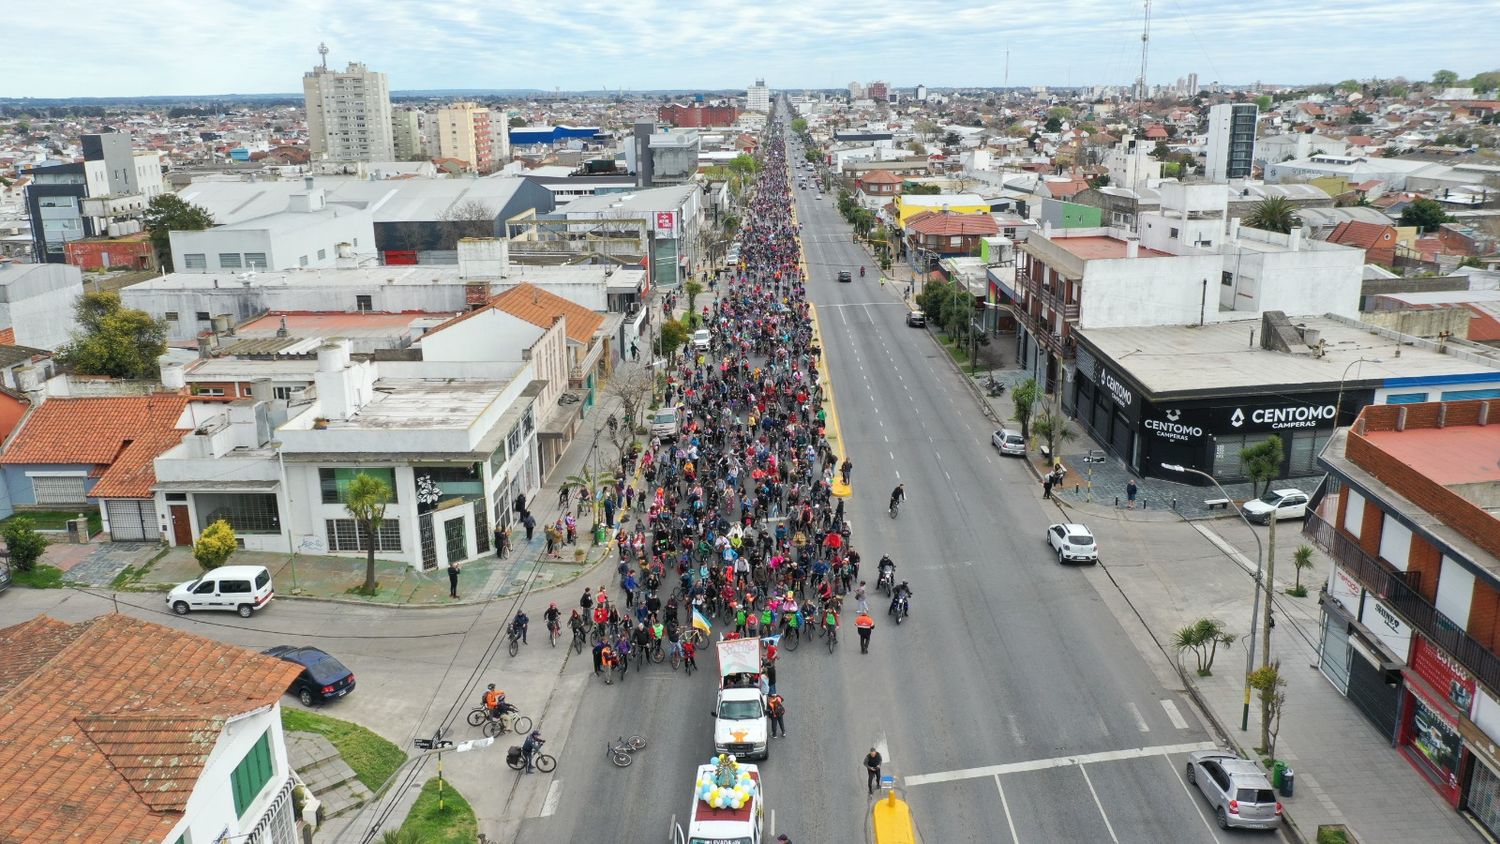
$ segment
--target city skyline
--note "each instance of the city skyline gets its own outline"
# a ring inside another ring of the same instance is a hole
[[[302,73],[318,63],[317,43],[328,42],[330,68],[357,61],[389,76],[391,90],[474,89],[601,90],[742,89],[763,75],[772,89],[838,88],[853,80],[885,79],[895,86],[961,87],[1131,85],[1140,73],[1141,4],[1080,0],[1045,8],[1013,1],[963,5],[939,0],[871,0],[857,19],[845,19],[834,2],[704,3],[685,8],[644,0],[622,16],[617,5],[585,0],[559,16],[554,8],[522,3],[493,18],[477,2],[458,0],[433,9],[412,0],[354,0],[320,10],[281,0],[256,5],[163,0],[146,8],[84,6],[76,0],[60,0],[12,23],[13,37],[0,65],[6,97],[202,96],[296,92]],[[1273,0],[1250,7],[1214,0],[1188,13],[1174,2],[1154,5],[1147,83],[1166,85],[1195,72],[1201,84],[1310,83],[1369,77],[1427,79],[1440,67],[1455,70],[1462,79],[1496,64],[1485,28],[1412,27],[1413,18],[1481,20],[1500,13],[1500,0],[1473,3],[1439,0],[1385,7],[1347,0],[1307,3]],[[107,50],[69,50],[66,73],[56,66],[63,46],[82,43],[160,43],[133,63]],[[940,44],[946,63],[903,66],[900,58]],[[1390,56],[1373,61],[1371,44],[1389,45]],[[217,35],[232,29],[234,47]],[[1391,46],[1389,35],[1398,30],[1404,41]]]

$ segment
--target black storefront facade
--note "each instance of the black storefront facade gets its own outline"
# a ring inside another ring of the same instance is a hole
[[[1074,419],[1107,451],[1122,461],[1137,475],[1207,485],[1200,477],[1162,470],[1161,464],[1175,464],[1205,472],[1224,483],[1247,481],[1239,450],[1277,434],[1282,440],[1284,459],[1278,477],[1289,478],[1321,475],[1315,459],[1334,431],[1339,384],[1289,386],[1272,381],[1251,387],[1186,389],[1153,395],[1129,370],[1127,361],[1120,363],[1105,358],[1080,335],[1076,353],[1077,370],[1072,383]],[[1372,389],[1346,387],[1342,399],[1345,422],[1373,399]]]

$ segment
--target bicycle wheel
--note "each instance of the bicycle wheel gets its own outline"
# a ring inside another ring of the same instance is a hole
[[[531,718],[517,715],[513,718],[510,725],[512,730],[518,735],[522,735],[530,732],[533,726],[533,722]]]
[[[537,770],[543,773],[549,773],[556,769],[556,760],[553,756],[546,754],[538,754],[534,760],[534,765]]]
[[[632,756],[623,750],[615,750],[611,752],[611,760],[617,767],[628,767],[632,762]],[[541,770],[541,765],[536,766]]]
[[[590,644],[598,644],[603,637],[603,633],[600,627],[595,625],[590,632]]]
[[[662,663],[665,659],[665,653],[659,648],[653,648],[647,652],[648,655],[651,662],[658,664]]]
[[[511,637],[508,644],[508,651],[510,656],[514,657],[518,654],[519,648],[519,638]]]
[[[475,727],[481,726],[487,718],[487,712],[482,708],[477,708],[468,712],[467,721],[469,725]]]
[[[835,648],[837,642],[836,633],[835,631],[830,630],[827,636],[827,645],[828,651],[831,655]]]
[[[586,643],[586,638],[580,635],[575,635],[573,639],[572,646],[576,653],[582,654],[581,653]]]
[[[482,730],[484,736],[489,737],[495,737],[504,733],[504,727],[501,721],[497,719],[489,719],[484,722]]]
[[[549,637],[551,646],[555,647],[560,635],[558,630],[549,628]]]
[[[670,664],[673,670],[676,671],[681,663],[681,658],[679,653],[674,651],[670,658]]]
[[[795,651],[800,643],[800,638],[794,630],[789,630],[787,634],[783,635],[781,642],[784,647],[787,651]]]
[[[624,740],[624,744],[631,750],[643,750],[646,746],[646,739],[639,735],[632,735]]]

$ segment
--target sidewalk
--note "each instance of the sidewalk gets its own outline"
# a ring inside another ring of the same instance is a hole
[[[1349,700],[1337,691],[1317,669],[1321,624],[1317,590],[1332,570],[1330,560],[1315,551],[1315,567],[1303,573],[1301,581],[1310,591],[1305,599],[1286,595],[1294,580],[1291,552],[1305,543],[1295,522],[1278,524],[1271,658],[1280,660],[1287,696],[1276,752],[1296,772],[1294,797],[1283,798],[1287,815],[1304,841],[1314,841],[1319,824],[1346,824],[1360,843],[1484,840],[1375,729]],[[1244,636],[1251,614],[1256,550],[1245,524],[1235,520],[1189,522],[1168,512],[1115,510],[1095,504],[1089,522],[1102,548],[1099,589],[1119,589],[1169,658],[1183,667],[1171,645],[1175,631],[1203,617],[1215,618],[1242,638],[1229,649],[1220,649],[1210,677],[1197,677],[1191,653],[1180,673],[1184,683],[1223,735],[1251,759],[1260,740],[1258,701],[1252,700],[1248,731],[1241,732],[1246,652]],[[1086,516],[1068,495],[1056,504],[1069,519]]]

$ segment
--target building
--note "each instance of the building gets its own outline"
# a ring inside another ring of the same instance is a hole
[[[651,163],[651,180],[648,187],[660,187],[685,184],[693,181],[698,171],[701,139],[697,130],[686,129],[654,133],[649,137],[648,147]]]
[[[672,287],[686,280],[698,256],[699,235],[704,223],[703,191],[694,184],[685,184],[680,186],[577,198],[557,211],[557,215],[568,222],[567,237],[586,242],[605,237],[627,243],[633,254],[649,257],[650,287]]]
[[[1397,231],[1395,226],[1355,221],[1347,221],[1337,225],[1326,239],[1326,241],[1364,250],[1366,262],[1382,265],[1388,267],[1394,266],[1397,243]]]
[[[76,325],[75,306],[83,293],[82,274],[78,267],[56,264],[20,264],[0,263],[0,328],[11,331],[11,342],[53,351],[69,341]]]
[[[1309,132],[1295,132],[1295,133],[1271,135],[1257,140],[1254,158],[1257,165],[1263,168],[1272,163],[1277,163],[1291,159],[1303,159],[1318,153],[1343,157],[1348,151],[1351,145],[1346,140]]]
[[[27,214],[32,223],[33,259],[39,262],[62,263],[66,261],[65,243],[89,237],[118,237],[142,231],[141,219],[151,199],[165,191],[159,152],[133,152],[130,135],[114,132],[80,136],[83,161],[34,168],[26,173],[32,178],[25,188]]]
[[[67,242],[64,247],[65,263],[85,271],[116,269],[149,270],[156,268],[155,250],[146,231],[117,237],[86,238]]]
[[[1322,673],[1443,798],[1493,837],[1500,832],[1500,807],[1492,798],[1500,786],[1500,630],[1495,622],[1500,601],[1500,524],[1493,508],[1500,486],[1493,460],[1467,458],[1500,452],[1500,429],[1487,424],[1491,400],[1459,400],[1366,408],[1351,428],[1336,433],[1317,461],[1329,474],[1316,509],[1304,524],[1304,533],[1336,563],[1320,600],[1323,617],[1319,664]]]
[[[751,112],[768,113],[770,109],[771,96],[769,88],[765,85],[764,80],[757,78],[755,84],[747,87],[746,104],[746,110]]]
[[[1254,160],[1258,106],[1253,103],[1222,103],[1210,107],[1207,140],[1205,177],[1210,181],[1225,182],[1230,179],[1251,177]]]
[[[582,126],[559,125],[555,126],[531,126],[514,128],[509,130],[510,141],[512,146],[526,147],[553,146],[564,144],[579,144],[599,138],[602,132],[598,126]]]
[[[491,125],[491,113],[487,108],[470,101],[455,103],[438,109],[435,114],[436,132],[439,145],[438,156],[464,161],[467,171],[483,174],[493,172],[496,166]]]
[[[741,113],[732,105],[717,106],[694,103],[689,106],[674,103],[659,107],[657,111],[657,121],[678,128],[693,128],[726,127],[734,125]]]
[[[5,754],[0,754],[0,781],[27,785],[11,789],[0,816],[0,840],[19,841],[202,842],[220,840],[276,843],[297,841],[292,797],[293,781],[281,726],[280,701],[302,668],[280,659],[112,612],[74,625],[44,616],[0,630],[0,652],[6,653],[8,669],[0,680],[0,723],[7,737]]]
[[[393,109],[391,115],[393,154],[396,161],[414,161],[426,158],[426,149],[422,129],[422,119],[425,115],[416,108],[403,107]]]
[[[925,211],[910,216],[904,227],[907,259],[914,269],[925,272],[934,269],[938,261],[944,258],[978,255],[980,239],[999,235],[1000,227],[995,218],[987,213],[965,214],[948,211]]]
[[[976,194],[952,194],[916,195],[907,193],[898,195],[893,202],[896,216],[895,222],[903,228],[913,216],[920,213],[938,211],[944,211],[960,214],[973,214],[988,213],[990,209],[989,203]]]
[[[877,102],[884,102],[890,99],[887,83],[880,81],[872,81],[866,88],[866,97]]]
[[[313,187],[313,178],[307,178],[304,192],[292,194],[285,211],[196,231],[173,231],[169,233],[174,269],[183,273],[202,273],[330,268],[354,263],[362,253],[368,259],[376,253],[376,238],[370,210],[328,202],[324,189]]]
[[[855,179],[855,188],[854,197],[861,206],[869,210],[875,211],[890,203],[900,194],[905,181],[902,176],[885,170],[874,170],[863,173]]]
[[[396,158],[393,140],[393,127],[387,74],[369,70],[363,63],[350,62],[344,72],[331,71],[326,64],[326,48],[324,63],[304,74],[303,85],[307,120],[309,147],[313,158],[334,161],[390,161]]]
[[[1156,144],[1139,140],[1131,135],[1125,135],[1120,142],[1106,152],[1103,163],[1109,174],[1109,186],[1118,188],[1135,189],[1148,186],[1162,178],[1162,162],[1152,156]]]

